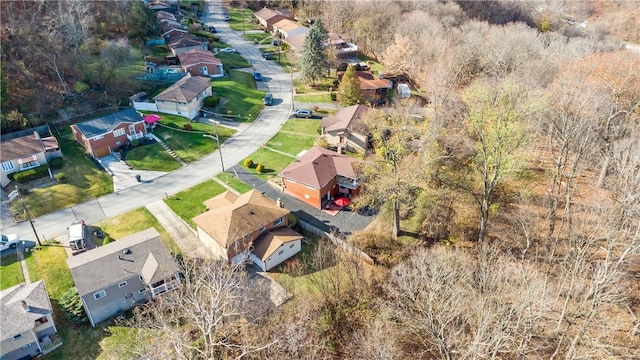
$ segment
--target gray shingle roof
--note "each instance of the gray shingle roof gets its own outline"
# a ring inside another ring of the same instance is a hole
[[[23,283],[1,291],[0,294],[0,325],[0,342],[9,338],[34,328],[36,320],[52,312],[50,300],[43,280],[28,284]],[[25,310],[22,301],[29,307]]]
[[[191,77],[184,77],[152,99],[156,100],[187,103],[211,86],[211,82],[208,78],[196,76]]]
[[[179,269],[168,249],[164,245],[161,240],[160,235],[155,229],[151,228],[108,244],[67,259],[68,264],[80,296],[86,295],[129,278],[134,274],[142,275],[143,269],[145,273],[143,277],[146,283],[150,284],[176,273]],[[152,254],[153,261],[157,262],[157,266],[145,266],[149,258]]]
[[[96,118],[76,124],[79,130],[83,133],[86,138],[89,138],[109,132],[118,125],[122,123],[133,123],[142,122],[143,120],[142,116],[137,112],[135,108],[128,108],[128,109]]]

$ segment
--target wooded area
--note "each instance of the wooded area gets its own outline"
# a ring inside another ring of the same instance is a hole
[[[635,358],[640,352],[640,54],[623,48],[623,40],[640,43],[640,11],[634,2],[448,2],[402,1],[357,1],[268,1],[269,5],[293,8],[299,19],[321,18],[325,29],[352,38],[367,56],[380,60],[387,68],[402,72],[419,88],[425,107],[404,99],[381,111],[368,111],[365,121],[372,133],[373,150],[359,170],[367,176],[363,193],[353,205],[380,209],[380,217],[366,230],[347,239],[376,260],[372,267],[320,242],[313,252],[286,270],[308,280],[308,287],[284,283],[292,297],[277,309],[263,303],[264,289],[250,286],[242,271],[214,264],[185,263],[185,273],[192,276],[182,291],[147,306],[125,325],[136,328],[129,348],[102,344],[108,358],[141,357],[311,359],[394,359],[521,358],[532,359]],[[114,59],[128,59],[132,40],[126,40],[128,1],[103,2],[68,0],[56,2],[2,2],[2,131],[45,121],[62,106],[92,98],[91,107],[132,94],[132,84],[112,81]]]

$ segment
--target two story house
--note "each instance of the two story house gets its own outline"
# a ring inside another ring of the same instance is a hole
[[[354,105],[341,109],[332,116],[323,117],[321,124],[321,135],[327,142],[331,146],[338,148],[344,148],[351,151],[357,151],[363,153],[367,151],[369,147],[369,133],[365,125],[362,120],[367,111],[375,111],[364,105]]]
[[[73,135],[77,141],[83,145],[92,156],[97,158],[109,155],[112,151],[129,142],[136,139],[141,139],[147,134],[146,127],[142,115],[133,108],[128,109],[102,116],[83,122],[70,125]]]
[[[54,321],[52,305],[44,281],[40,280],[30,284],[23,283],[0,291],[0,359],[12,360],[30,358],[49,353],[63,344],[55,335],[57,331]]]
[[[32,134],[12,139],[8,139],[0,144],[0,183],[2,187],[8,186],[10,180],[9,175],[13,173],[33,168],[42,165],[47,164],[50,159],[63,156],[56,138],[52,136],[42,137],[37,131]]]
[[[169,251],[162,242],[160,235],[155,229],[151,228],[67,259],[72,276],[85,310],[92,326],[98,323],[180,286],[179,268]]]
[[[237,195],[228,191],[206,201],[207,211],[193,218],[199,238],[212,253],[215,258],[222,259],[235,263],[239,263],[250,260],[256,264],[264,271],[268,271],[300,251],[302,236],[288,227],[287,216],[290,212],[255,189],[241,195]]]
[[[325,204],[337,197],[351,198],[360,193],[362,183],[356,174],[353,165],[356,159],[329,150],[314,146],[306,152],[281,172],[281,182],[283,191],[316,208],[322,209]]]
[[[155,111],[182,116],[191,119],[195,118],[202,107],[205,98],[212,95],[212,85],[210,79],[200,76],[192,76],[189,74],[175,83],[153,98],[155,102],[156,107]]]

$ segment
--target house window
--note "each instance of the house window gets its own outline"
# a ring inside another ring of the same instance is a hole
[[[121,128],[114,130],[113,135],[115,137],[117,137],[125,135],[125,130],[124,128]]]
[[[21,349],[27,349],[31,347],[31,344],[27,344],[23,346],[22,345]]]
[[[45,316],[38,319],[35,322],[36,327],[46,323],[48,322],[48,318]]]
[[[282,217],[278,219],[274,222],[274,226],[276,226],[282,223],[283,223],[284,219],[284,217]]]
[[[17,340],[22,338],[22,334],[18,334],[13,336],[13,340]]]
[[[129,134],[134,134],[136,133],[135,124],[130,124],[129,127]]]
[[[289,248],[293,248],[295,245],[295,243],[292,243],[289,247]]]
[[[2,165],[2,170],[5,171],[10,171],[14,169],[15,167],[12,161],[7,161],[9,162],[3,162]]]
[[[131,293],[129,293],[125,295],[125,299],[129,299],[133,297],[133,294]]]
[[[119,289],[120,288],[121,288],[127,285],[127,283],[128,282],[124,281],[118,284]]]
[[[98,292],[93,295],[95,300],[97,300],[106,296],[106,291],[104,290]]]
[[[138,294],[143,294],[147,291],[146,290],[144,287],[142,290],[141,288],[138,292]]]
[[[282,255],[284,251],[282,250],[278,252],[278,255]]]
[[[267,228],[263,226],[260,230],[262,232],[264,232],[266,229]]]

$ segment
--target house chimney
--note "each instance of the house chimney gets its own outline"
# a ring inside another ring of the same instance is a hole
[[[34,131],[34,136],[36,140],[41,140],[41,138],[38,132],[36,131]]]
[[[22,300],[22,305],[25,312],[30,312],[30,307],[25,300]]]

